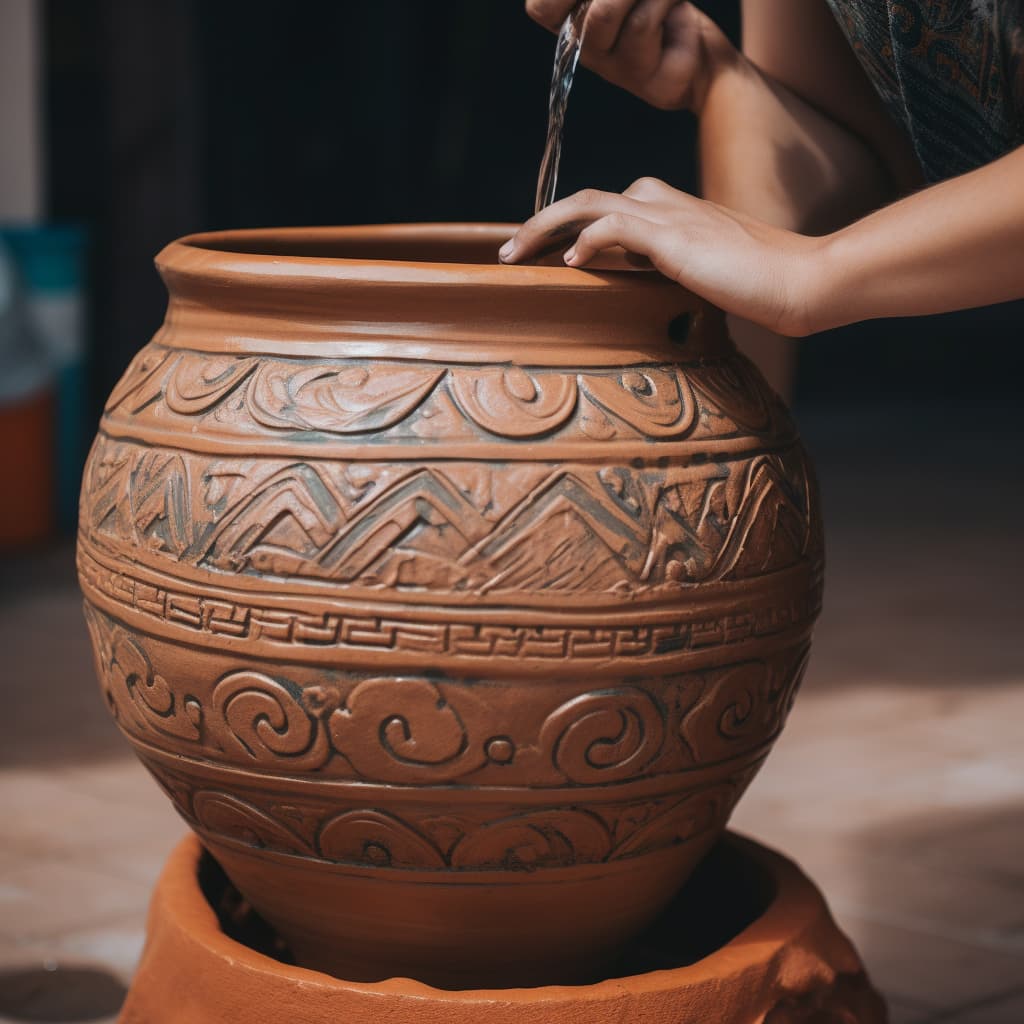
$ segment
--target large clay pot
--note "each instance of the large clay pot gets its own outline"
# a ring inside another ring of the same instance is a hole
[[[156,260],[171,296],[165,325],[135,359],[108,402],[82,487],[79,569],[101,683],[112,711],[140,757],[241,891],[290,943],[299,963],[360,981],[405,974],[446,988],[582,980],[654,917],[713,843],[780,730],[803,670],[822,591],[822,550],[814,485],[788,413],[725,335],[721,315],[655,274],[495,265],[495,249],[512,231],[498,226],[414,226],[195,235],[172,244]]]

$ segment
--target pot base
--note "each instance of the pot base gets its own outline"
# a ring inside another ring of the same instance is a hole
[[[290,964],[288,952],[268,927],[254,915],[194,837],[185,838],[173,852],[156,887],[150,911],[147,945],[120,1019],[125,1024],[219,1024],[257,1018],[268,1023],[301,1020],[307,1024],[377,1024],[382,1018],[394,1024],[545,1024],[641,1020],[657,1024],[693,1020],[713,1024],[885,1024],[885,1005],[871,986],[853,947],[833,922],[822,895],[791,861],[753,842],[729,835],[714,849],[664,914],[600,980],[590,985],[448,991],[400,977],[377,983],[349,982]],[[702,921],[699,936],[675,924]]]
[[[620,951],[656,919],[668,893],[674,892],[715,842],[713,835],[649,854],[608,864],[503,872],[498,883],[493,872],[460,872],[454,885],[448,872],[377,871],[270,853],[240,844],[206,839],[206,846],[238,891],[251,894],[253,909],[276,931],[301,966],[353,982],[379,982],[396,976],[414,978],[435,988],[450,990],[590,984],[612,974],[633,973],[618,962]],[[690,909],[686,922],[705,920],[712,908]],[[580,921],[589,922],[581,937]]]

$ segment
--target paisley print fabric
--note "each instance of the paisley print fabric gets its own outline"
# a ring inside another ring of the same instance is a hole
[[[859,60],[893,115],[907,127],[926,179],[931,182],[966,172],[995,159],[1024,142],[1024,0],[827,0]]]

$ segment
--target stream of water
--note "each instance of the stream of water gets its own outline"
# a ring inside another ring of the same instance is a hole
[[[582,46],[585,15],[591,0],[581,0],[565,19],[557,39],[549,102],[549,114],[546,144],[540,166],[535,204],[535,213],[550,205],[554,198],[561,154],[563,130],[567,104]]]

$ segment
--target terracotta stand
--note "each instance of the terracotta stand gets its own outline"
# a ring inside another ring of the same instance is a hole
[[[150,909],[148,943],[120,1020],[126,1024],[224,1024],[228,1022],[343,1024],[578,1024],[627,1021],[662,1024],[885,1024],[885,1006],[868,981],[855,951],[833,921],[821,894],[791,861],[748,840],[730,835],[720,844],[656,926],[633,945],[626,972],[591,985],[509,989],[446,991],[403,978],[376,983],[352,983],[288,964],[251,948],[226,934],[240,926],[239,899],[194,836],[183,840],[168,860]],[[706,912],[702,932],[731,935],[711,950],[680,950],[675,918]]]

